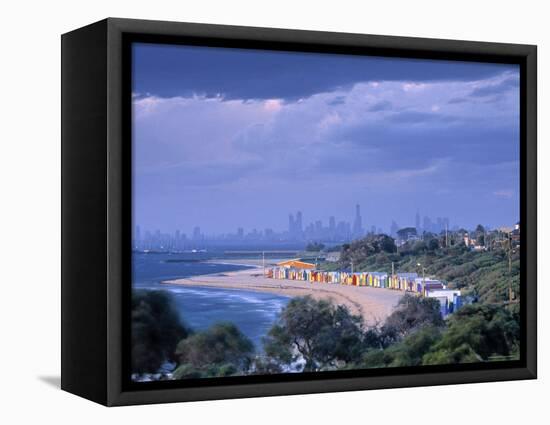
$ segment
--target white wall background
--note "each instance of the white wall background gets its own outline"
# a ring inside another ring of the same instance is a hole
[[[104,1],[21,1],[2,2],[0,89],[0,190],[0,422],[8,424],[42,422],[95,424],[122,423],[142,424],[163,423],[349,424],[353,423],[462,424],[466,422],[504,424],[541,423],[548,408],[549,373],[545,357],[549,355],[547,288],[549,273],[544,263],[550,253],[546,242],[550,237],[548,222],[549,200],[545,185],[550,183],[550,177],[547,117],[550,109],[546,80],[550,74],[548,16],[542,1],[466,0],[452,2],[436,1],[340,1],[332,2],[287,0],[267,1],[228,0],[170,1]],[[539,381],[529,381],[254,399],[107,409],[59,390],[60,302],[60,34],[109,16],[318,30],[538,44],[539,50],[539,281]]]

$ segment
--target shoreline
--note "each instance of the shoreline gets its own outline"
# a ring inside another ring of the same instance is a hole
[[[347,306],[353,314],[362,314],[366,325],[373,325],[383,322],[403,295],[400,291],[380,288],[362,287],[322,283],[314,283],[292,280],[273,279],[264,277],[261,264],[262,260],[241,260],[232,261],[223,260],[225,264],[235,264],[250,267],[242,270],[226,272],[222,272],[162,281],[161,284],[183,285],[199,287],[207,287],[231,289],[270,293],[288,297],[293,297],[309,295],[316,299],[331,299],[337,304],[342,304]],[[208,260],[207,262],[220,264],[215,260]],[[266,260],[266,266],[270,265]],[[271,259],[269,263],[274,263]]]

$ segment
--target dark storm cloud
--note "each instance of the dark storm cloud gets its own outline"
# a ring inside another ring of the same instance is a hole
[[[207,233],[230,231],[238,226],[285,228],[289,211],[300,209],[310,221],[334,215],[345,218],[358,202],[365,210],[364,223],[387,226],[391,217],[405,225],[417,209],[429,215],[451,216],[454,223],[462,225],[500,225],[517,221],[518,206],[519,110],[518,69],[514,66],[333,56],[158,46],[142,46],[136,50],[134,93],[134,161],[135,219],[146,228],[181,228],[188,232],[197,224]]]
[[[435,158],[452,158],[482,166],[516,160],[518,155],[516,142],[519,135],[519,129],[511,124],[498,127],[462,124],[457,124],[452,130],[447,126],[412,127],[408,125],[387,125],[385,120],[380,123],[354,127],[335,132],[330,136],[335,140],[346,140],[338,146],[338,158],[346,158],[349,169],[356,163],[368,164],[370,170],[416,167],[425,167]],[[323,160],[323,165],[332,163],[333,158],[327,155]]]
[[[143,95],[149,93],[160,97],[189,96],[195,94],[213,97],[220,95],[227,99],[258,99],[277,98],[293,100],[367,81],[472,81],[490,77],[502,72],[504,65],[447,61],[420,60],[285,52],[182,46],[136,44],[133,50],[134,91]]]

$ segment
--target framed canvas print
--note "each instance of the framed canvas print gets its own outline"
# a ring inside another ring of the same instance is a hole
[[[119,405],[536,378],[536,46],[117,19],[107,19],[62,36],[62,389],[107,405]]]

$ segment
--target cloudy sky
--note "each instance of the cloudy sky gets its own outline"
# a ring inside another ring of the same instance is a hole
[[[519,67],[512,65],[402,59],[201,47],[135,44],[133,48],[133,118],[134,220],[142,229],[168,231],[179,229],[189,234],[197,224],[206,234],[236,232],[236,227],[283,230],[287,227],[289,213],[302,210],[305,223],[320,219],[327,225],[329,215],[339,220],[352,220],[356,202],[362,206],[363,223],[388,230],[393,218],[402,226],[413,225],[416,212],[432,217],[447,216],[453,225],[470,227],[480,223],[494,227],[514,223],[519,217]]]

